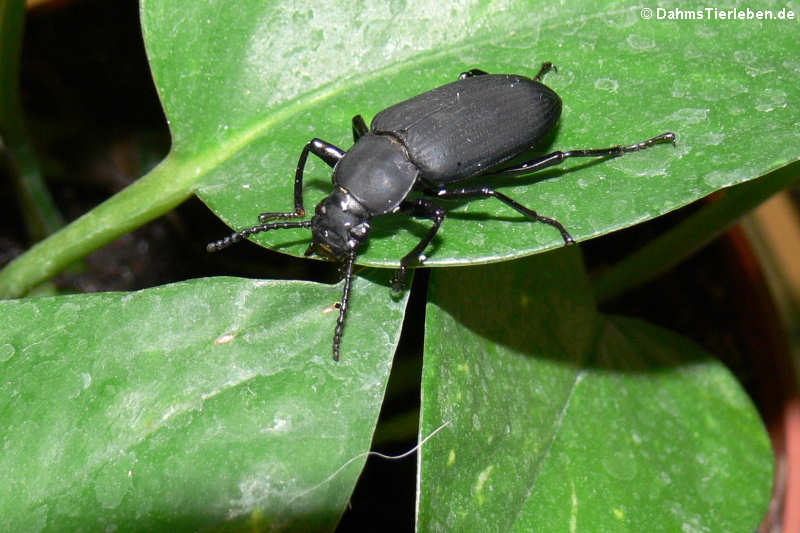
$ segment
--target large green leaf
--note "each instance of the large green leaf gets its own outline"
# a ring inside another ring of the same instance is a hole
[[[800,65],[792,52],[798,26],[786,22],[733,24],[729,21],[690,22],[642,19],[638,8],[622,2],[577,2],[540,4],[533,10],[528,2],[476,3],[456,8],[435,1],[371,6],[333,2],[313,5],[249,2],[221,5],[215,2],[195,2],[189,7],[168,0],[143,1],[143,24],[155,80],[173,128],[174,156],[200,162],[213,161],[196,180],[198,196],[234,228],[253,225],[258,212],[292,210],[293,173],[302,146],[316,135],[347,149],[351,146],[350,118],[359,112],[369,118],[386,106],[452,80],[468,67],[533,75],[544,60],[551,60],[561,69],[545,81],[562,96],[566,108],[551,149],[591,148],[640,141],[670,129],[679,135],[675,148],[664,146],[603,163],[570,162],[563,173],[553,170],[539,178],[494,180],[513,198],[563,222],[576,237],[584,239],[653,217],[724,187],[756,177],[798,158],[798,110],[788,102],[800,99]],[[559,233],[549,227],[520,223],[520,216],[499,204],[480,202],[455,208],[428,260],[429,265],[476,263],[521,256],[562,244]],[[375,265],[394,265],[418,240],[427,223],[391,219],[380,224],[359,262]],[[311,209],[330,189],[330,168],[314,160],[308,170],[306,204]],[[308,238],[307,229],[258,236],[257,241],[289,253],[302,255]],[[175,54],[176,42],[191,53]]]
[[[446,421],[450,424],[423,446],[420,459],[418,521],[420,531],[634,531],[754,531],[769,502],[772,474],[770,443],[758,416],[743,389],[721,364],[685,339],[640,321],[598,314],[577,251],[567,250],[505,264],[432,272],[427,315],[420,434],[425,436]]]
[[[640,141],[669,129],[677,133],[678,143],[595,164],[573,161],[535,177],[492,181],[521,203],[558,219],[581,240],[649,219],[724,187],[749,180],[797,160],[799,110],[791,102],[800,100],[800,64],[794,52],[797,23],[788,21],[674,20],[643,19],[639,7],[623,1],[545,1],[461,2],[457,7],[432,0],[367,4],[322,0],[312,4],[255,0],[222,3],[209,0],[141,0],[142,26],[154,78],[173,132],[173,148],[168,158],[149,175],[13,263],[0,276],[0,295],[20,295],[77,258],[170,209],[194,192],[234,229],[254,225],[258,212],[291,210],[293,174],[301,148],[311,137],[320,137],[348,149],[351,143],[350,117],[362,112],[368,120],[384,107],[449,81],[468,68],[533,75],[543,61],[552,60],[561,69],[545,79],[564,99],[564,114],[552,142],[540,149],[588,148]],[[494,201],[456,205],[429,252],[428,265],[476,263],[523,256],[560,245],[559,233],[547,226],[522,223],[518,214]],[[359,257],[361,263],[379,266],[394,265],[419,239],[428,223],[392,217],[376,221],[372,239]],[[294,230],[258,235],[257,242],[297,256],[304,252],[309,232]],[[330,169],[317,160],[308,165],[306,207],[310,210],[330,189]],[[777,11],[783,6],[774,0],[758,7]],[[686,9],[684,4],[672,0],[661,7]]]
[[[222,278],[195,280],[129,294],[110,293],[0,302],[0,372],[0,473],[0,528],[4,531],[195,531],[234,519],[255,529],[286,531],[330,530],[335,526],[363,465],[376,422],[399,333],[406,299],[393,300],[385,275],[356,279],[339,363],[331,361],[331,340],[337,313],[330,310],[340,296],[341,286]]]

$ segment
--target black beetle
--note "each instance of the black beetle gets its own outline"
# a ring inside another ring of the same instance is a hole
[[[218,251],[253,234],[274,229],[311,228],[312,241],[304,255],[315,253],[342,264],[345,282],[333,342],[333,358],[338,361],[344,321],[347,309],[357,248],[369,238],[371,217],[400,212],[408,215],[433,220],[433,225],[425,236],[400,262],[400,268],[392,279],[392,289],[401,291],[408,266],[418,260],[435,235],[445,217],[445,210],[431,199],[496,198],[525,216],[558,229],[566,245],[573,243],[573,238],[557,220],[542,216],[486,185],[452,188],[444,186],[480,174],[527,174],[558,164],[570,157],[611,157],[643,149],[660,142],[674,142],[675,136],[671,131],[639,143],[602,149],[557,151],[520,164],[498,169],[499,165],[530,149],[551,131],[561,114],[562,102],[555,92],[541,83],[541,78],[555,66],[547,61],[533,79],[517,75],[491,75],[476,69],[462,73],[458,80],[385,109],[377,114],[368,129],[360,114],[351,120],[355,145],[347,152],[318,138],[312,139],[303,149],[296,169],[294,189],[294,212],[259,214],[260,225],[242,230],[206,246],[209,252]],[[318,205],[311,220],[263,224],[267,220],[305,216],[303,200],[303,174],[309,151],[333,168],[334,191]],[[409,198],[412,189],[421,192],[419,197]]]

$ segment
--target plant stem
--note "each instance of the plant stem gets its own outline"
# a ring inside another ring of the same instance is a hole
[[[194,174],[181,168],[181,164],[173,157],[169,156],[149,173],[70,224],[37,244],[7,265],[0,273],[0,298],[20,297],[39,284],[57,274],[73,262],[119,237],[171,210],[191,195],[194,182]]]
[[[670,230],[592,279],[594,296],[599,303],[610,300],[634,288],[652,280],[681,262],[713,239],[766,199],[800,179],[800,164],[794,163],[776,170],[762,177],[722,191],[721,197],[706,206]]]
[[[25,19],[25,2],[21,0],[9,0],[0,2],[0,149],[8,148],[9,171],[12,175],[16,185],[23,216],[30,237],[34,242],[44,238],[63,226],[64,222],[42,177],[36,155],[27,135],[19,92],[19,73],[20,55]]]

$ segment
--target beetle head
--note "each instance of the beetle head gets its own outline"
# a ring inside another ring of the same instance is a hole
[[[370,227],[370,216],[363,206],[344,189],[337,187],[335,191],[316,206],[315,215],[311,221],[312,241],[305,255],[317,254],[339,262],[343,262],[353,255],[357,247],[368,238]]]

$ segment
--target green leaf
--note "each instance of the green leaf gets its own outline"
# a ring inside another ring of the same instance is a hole
[[[331,361],[331,341],[337,314],[331,306],[341,297],[341,286],[225,278],[199,279],[128,294],[110,293],[0,302],[0,368],[3,377],[0,387],[0,466],[5,482],[0,485],[0,529],[7,531],[196,531],[233,520],[240,527],[286,531],[333,530],[365,461],[382,400],[407,300],[391,298],[387,275],[355,278],[340,362]]]
[[[315,135],[347,149],[352,145],[350,118],[360,112],[368,119],[387,106],[456,79],[458,73],[471,67],[533,75],[543,61],[552,60],[560,69],[545,79],[564,99],[564,114],[550,149],[593,148],[640,141],[671,129],[679,136],[675,147],[662,146],[606,162],[573,161],[538,177],[492,180],[516,200],[560,221],[582,240],[662,214],[731,184],[747,181],[797,159],[799,111],[788,103],[800,99],[800,64],[788,51],[794,47],[796,24],[782,22],[733,24],[722,20],[703,23],[642,19],[638,7],[616,2],[596,2],[588,11],[585,2],[549,2],[532,9],[528,2],[474,3],[455,8],[438,2],[387,3],[370,7],[332,2],[306,6],[257,2],[229,4],[194,2],[190,7],[162,0],[143,1],[142,16],[154,77],[172,125],[175,157],[195,159],[206,172],[197,176],[198,196],[235,229],[254,225],[258,212],[292,210],[293,174],[302,146]],[[558,232],[547,226],[524,223],[510,208],[489,201],[464,204],[452,211],[426,262],[430,265],[477,263],[524,256],[562,244]],[[376,221],[376,233],[358,261],[377,266],[394,265],[419,239],[427,223],[391,218]],[[313,157],[307,170],[306,207],[310,210],[330,189],[330,168]],[[260,234],[256,241],[299,257],[306,248],[307,229]],[[192,53],[175,54],[175,42]],[[750,142],[757,131],[759,143]]]
[[[641,321],[598,314],[577,251],[566,250],[499,265],[448,270],[446,276],[432,271],[427,314],[420,434],[427,435],[445,421],[450,423],[422,447],[420,462],[418,528],[422,531],[754,531],[769,501],[772,478],[772,459],[768,437],[746,393],[725,368],[689,341]]]
[[[233,228],[252,227],[259,212],[292,210],[293,173],[303,144],[317,136],[347,149],[351,145],[350,118],[361,112],[368,120],[385,107],[455,79],[460,71],[476,66],[492,72],[535,73],[543,61],[552,60],[560,69],[545,80],[564,99],[564,113],[552,141],[540,150],[591,148],[641,141],[667,130],[676,131],[678,142],[603,162],[574,161],[532,177],[491,181],[524,205],[561,221],[577,239],[587,239],[655,217],[729,185],[744,182],[798,160],[800,110],[789,102],[800,101],[800,63],[793,52],[797,25],[788,21],[643,20],[638,7],[625,2],[545,1],[532,8],[528,1],[464,2],[457,7],[432,0],[369,5],[321,0],[313,5],[245,0],[237,2],[142,0],[142,26],[154,79],[174,135],[171,155],[147,177],[13,263],[0,276],[0,295],[19,295],[81,256],[168,210],[194,192]],[[559,234],[551,227],[525,222],[513,210],[494,201],[456,204],[428,253],[427,265],[470,264],[520,257],[562,245]],[[385,216],[375,221],[372,238],[359,256],[358,263],[391,267],[420,240],[429,223]],[[308,230],[284,230],[255,236],[256,242],[299,257],[309,241]],[[309,162],[305,204],[309,212],[331,190],[330,169],[320,161]],[[678,2],[667,2],[663,8],[686,8]]]

